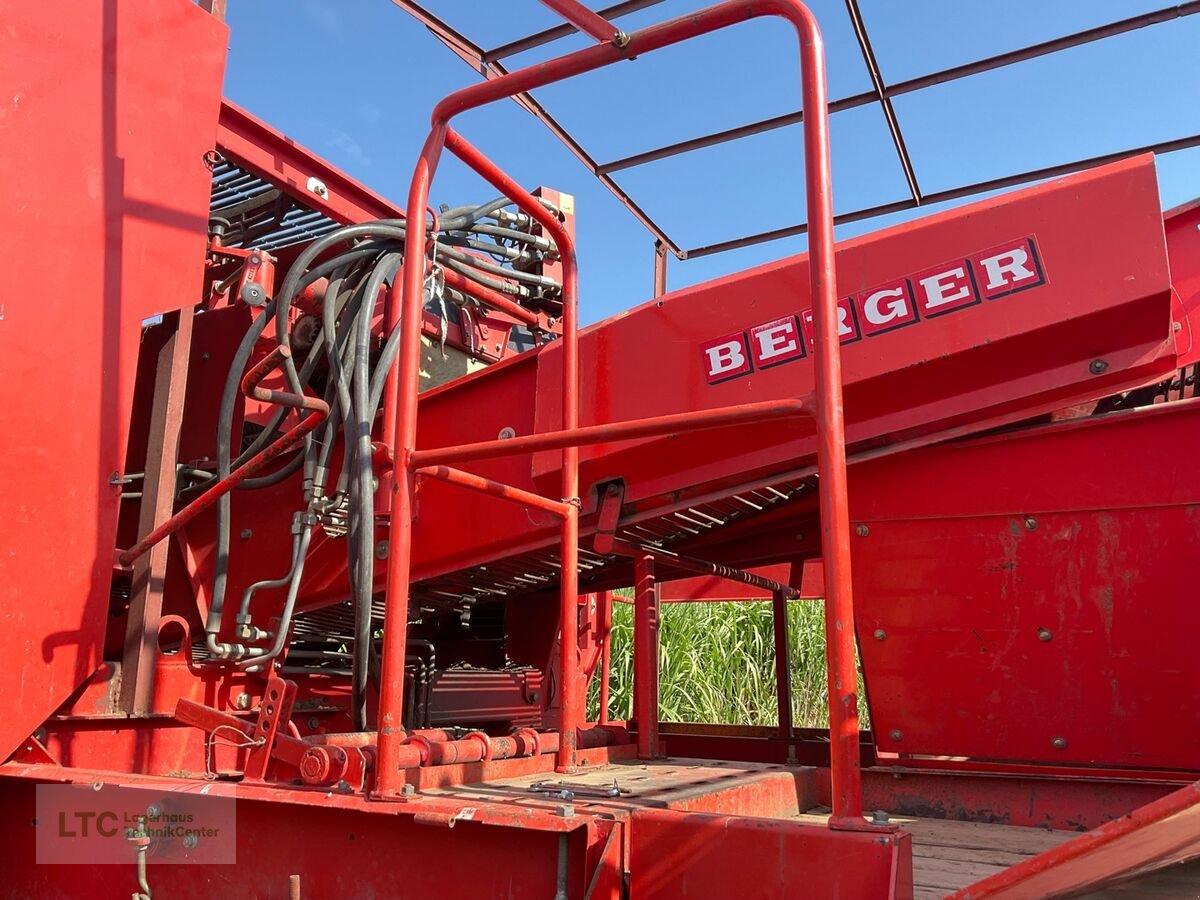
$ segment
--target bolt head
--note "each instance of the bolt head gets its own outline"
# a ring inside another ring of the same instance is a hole
[[[160,818],[162,814],[161,808],[153,804],[147,807],[146,814],[147,818],[154,819]]]
[[[385,540],[380,540],[375,547],[375,555],[378,559],[383,560],[388,558],[389,550],[389,543]]]
[[[1061,750],[1066,749],[1067,745],[1067,740],[1063,737],[1054,737],[1052,740],[1052,745],[1054,749]]]
[[[903,734],[901,730],[897,729],[891,730],[889,735],[892,741],[898,742],[902,740]]]
[[[416,789],[414,785],[410,784],[404,784],[401,788],[400,795],[407,797],[413,797],[416,793]]]
[[[876,825],[888,825],[890,820],[888,812],[883,810],[875,810],[872,816],[871,824]]]
[[[240,531],[240,538],[243,540],[249,540],[253,535],[252,529],[245,528]]]
[[[317,717],[314,716],[309,718],[308,723],[307,723],[310,730],[314,730],[318,728],[320,723]]]
[[[876,629],[873,633],[874,638],[878,641],[882,641],[886,639],[887,635],[886,631],[881,628],[880,629]]]
[[[1037,635],[1039,641],[1046,642],[1052,640],[1053,635],[1049,629],[1043,628],[1038,628]]]
[[[250,708],[251,704],[251,698],[249,694],[245,693],[240,693],[235,699],[235,708],[242,710],[246,710]]]
[[[1026,516],[1023,521],[1025,529],[1031,531],[1036,530],[1038,523],[1036,518],[1032,516]]]
[[[1104,373],[1110,365],[1105,360],[1101,359],[1096,359],[1091,362],[1089,366],[1090,374],[1097,375]]]
[[[870,531],[868,526],[864,524],[858,524],[855,529],[856,534],[860,537],[866,537],[869,535]]]
[[[555,810],[556,814],[562,817],[567,818],[573,817],[575,813],[573,805],[569,804],[559,804]]]
[[[182,843],[185,848],[190,850],[195,848],[198,844],[198,836],[194,833],[188,833],[183,836]]]

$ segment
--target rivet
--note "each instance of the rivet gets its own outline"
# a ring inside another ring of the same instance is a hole
[[[308,723],[309,729],[314,730],[318,728],[320,723],[317,717],[314,716],[309,718]]]
[[[1054,737],[1052,740],[1052,745],[1055,749],[1062,750],[1066,748],[1067,742],[1065,738],[1061,737]]]
[[[855,528],[856,534],[860,537],[867,537],[869,534],[869,527],[864,524],[860,524]]]
[[[499,440],[508,440],[516,437],[516,430],[510,426],[506,426],[500,430],[497,436]]]
[[[1108,363],[1102,359],[1096,359],[1091,362],[1089,366],[1089,371],[1094,375],[1098,375],[1104,373],[1108,367]]]
[[[1036,530],[1038,523],[1035,517],[1031,516],[1026,516],[1023,521],[1024,527],[1030,531]]]
[[[874,638],[879,641],[882,641],[886,639],[887,635],[886,631],[881,628],[875,630],[873,634]]]
[[[387,540],[380,540],[375,547],[375,554],[376,558],[382,560],[387,559],[389,551],[389,545]]]
[[[1051,631],[1045,628],[1038,628],[1037,633],[1039,641],[1046,642],[1050,641],[1053,635],[1052,635]]]
[[[893,729],[890,733],[891,740],[896,741],[901,741],[903,737],[902,731],[898,729]]]
[[[243,540],[249,540],[253,534],[252,529],[245,528],[240,531],[240,538]]]

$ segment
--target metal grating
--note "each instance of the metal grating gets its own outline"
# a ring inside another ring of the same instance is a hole
[[[229,221],[229,226],[222,239],[225,246],[236,247],[252,246],[267,251],[276,251],[294,244],[310,241],[340,227],[338,223],[319,212],[309,209],[269,183],[226,160],[213,165],[210,205],[210,217]]]

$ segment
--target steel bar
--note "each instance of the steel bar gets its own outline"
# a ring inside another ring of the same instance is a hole
[[[708,575],[760,588],[773,594],[778,593],[789,599],[799,598],[799,593],[797,589],[749,571],[718,563],[676,553],[662,548],[648,546],[617,538],[614,542],[614,551],[636,559],[640,556],[647,555],[653,557],[664,566],[702,575]]]
[[[602,642],[601,651],[601,671],[600,675],[598,724],[602,726],[608,724],[610,720],[611,643],[612,637],[612,623],[613,597],[611,591],[601,591],[597,599],[599,606],[598,614],[600,619],[599,630]]]
[[[851,95],[831,102],[827,108],[832,113],[879,102],[879,86],[887,99],[1024,61],[1153,25],[1200,13],[1200,0],[1190,2],[1145,13],[1034,45],[921,76],[891,85],[881,82],[874,90]],[[720,130],[599,164],[595,170],[604,175],[658,160],[800,123],[804,117],[801,109],[733,128]],[[869,35],[864,25],[862,34]]]
[[[184,309],[165,318],[162,327],[171,331],[158,353],[143,479],[142,498],[138,523],[138,533],[152,532],[154,528],[170,518],[174,502],[177,454],[187,381],[194,319],[192,309]],[[153,704],[155,661],[158,654],[158,635],[169,546],[161,543],[143,557],[134,568],[126,627],[121,680],[121,708],[129,715],[144,716],[151,712]]]
[[[793,736],[792,703],[790,672],[790,654],[787,613],[787,596],[780,591],[772,592],[774,643],[774,651],[779,737],[790,740]]]
[[[667,248],[662,242],[656,240],[654,250],[654,268],[653,297],[660,297],[667,292]]]
[[[490,63],[510,57],[561,39],[576,33],[580,30],[572,24],[562,24],[527,36],[483,52],[480,57],[484,63]],[[625,0],[623,2],[598,10],[597,14],[606,20],[612,20],[661,3],[664,0]]]
[[[1058,164],[978,182],[923,195],[921,206],[929,206],[1058,176],[1098,166],[1143,153],[1166,154],[1200,146],[1200,133],[1192,135]],[[805,234],[809,231],[806,222],[689,249],[684,252],[684,259],[695,259],[749,246]],[[916,208],[917,204],[911,198],[865,208],[835,216],[834,225],[842,225]]]
[[[649,437],[667,436],[684,432],[750,424],[792,417],[813,416],[813,405],[811,400],[774,400],[665,416],[531,434],[512,438],[416,451],[412,454],[413,464],[421,467],[439,463],[455,463],[548,450],[553,450]]]
[[[740,126],[720,130],[599,164],[596,171],[605,175],[712,146],[737,140],[785,127],[802,123],[804,117],[801,109]],[[868,91],[834,101],[827,106],[830,114],[876,102],[876,93]]]
[[[572,505],[513,487],[509,485],[444,465],[415,469],[415,475],[434,478],[469,489],[488,494],[504,500],[536,508],[564,517]]]
[[[659,589],[655,574],[655,556],[649,553],[637,553],[634,557],[635,622],[634,627],[634,687],[638,700],[638,723],[637,736],[638,758],[651,761],[659,756],[658,724],[659,718]]]
[[[125,568],[156,544],[185,525],[247,479],[296,446],[327,417],[329,410],[324,401],[304,396],[304,408],[310,410],[310,414],[273,443],[265,448],[228,476],[215,484],[168,520],[164,522],[128,549],[117,554],[117,564]],[[243,391],[249,395],[272,367],[290,354],[286,347],[277,347],[268,360],[275,359],[275,364],[265,368],[261,363],[249,372],[243,382]],[[278,392],[269,392],[276,395],[296,397]]]
[[[896,151],[913,201],[919,205],[923,200],[912,161],[908,152],[893,105],[886,89],[857,0],[845,0],[845,5],[867,69]]]
[[[588,34],[600,42],[616,42],[626,40],[626,35],[618,30],[606,19],[594,11],[584,6],[576,0],[539,0],[542,4],[556,12],[579,30]]]
[[[598,171],[597,162],[561,124],[529,93],[522,91],[513,95],[512,99],[544,125],[613,195],[651,234],[666,244],[677,257],[682,258],[682,249],[609,175]],[[484,61],[482,49],[446,23],[425,9],[415,0],[391,0],[397,5],[411,14],[466,63],[489,80],[502,79],[511,73],[498,61]]]

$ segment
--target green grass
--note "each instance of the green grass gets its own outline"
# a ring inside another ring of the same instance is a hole
[[[774,665],[772,605],[768,602],[697,603],[665,603],[661,605],[660,718],[664,721],[760,725],[778,725]],[[794,723],[797,727],[828,727],[823,608],[822,602],[794,600],[787,605]],[[610,716],[623,720],[632,714],[632,671],[633,605],[616,601],[613,612]],[[589,687],[588,708],[590,720],[598,714],[598,677]],[[866,708],[860,677],[860,714],[865,720]]]

